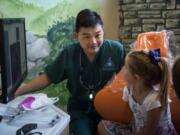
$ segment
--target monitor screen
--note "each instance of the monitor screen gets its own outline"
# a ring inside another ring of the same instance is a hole
[[[13,97],[16,90],[25,78],[27,74],[27,66],[26,49],[26,45],[25,26],[25,19],[23,18],[13,18],[9,19],[0,19],[0,81],[1,97],[0,97],[2,102],[6,102],[10,101]]]

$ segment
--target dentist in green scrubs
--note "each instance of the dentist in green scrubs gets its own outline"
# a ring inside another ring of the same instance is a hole
[[[125,52],[125,48],[120,42],[112,40],[104,40],[103,22],[100,16],[95,12],[88,9],[84,9],[79,12],[76,18],[75,35],[78,41],[78,42],[72,44],[67,46],[60,52],[59,56],[46,67],[44,73],[18,89],[15,94],[17,96],[29,92],[38,90],[46,87],[53,83],[56,84],[66,79],[68,80],[67,85],[68,90],[69,88],[70,96],[67,107],[67,111],[71,117],[70,125],[69,126],[70,130],[70,134],[77,135],[95,135],[97,130],[97,125],[101,118],[96,112],[93,105],[93,101],[94,97],[98,91],[102,89],[112,77],[115,74],[119,72],[124,64]]]

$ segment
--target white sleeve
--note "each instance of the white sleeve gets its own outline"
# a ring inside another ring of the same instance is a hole
[[[124,87],[122,99],[127,102],[129,101],[129,91],[127,87]]]
[[[147,111],[148,111],[152,110],[156,108],[158,108],[162,106],[160,100],[157,99],[157,94],[153,94],[149,97],[148,98],[145,103],[146,112]]]

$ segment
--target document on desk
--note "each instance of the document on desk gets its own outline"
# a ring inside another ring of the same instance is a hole
[[[64,129],[69,123],[70,119],[70,116],[66,113],[60,109],[53,105],[48,105],[34,110],[24,111],[20,111],[14,110],[8,106],[4,104],[0,104],[0,121],[1,119],[0,126],[0,135],[27,135],[35,133],[38,135],[60,135]],[[7,111],[11,110],[14,112],[12,113],[7,113]]]

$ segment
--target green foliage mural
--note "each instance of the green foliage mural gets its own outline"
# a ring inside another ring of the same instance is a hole
[[[75,17],[69,17],[65,22],[61,22],[59,21],[52,25],[50,29],[49,29],[47,34],[47,38],[50,43],[51,47],[52,50],[50,54],[52,56],[49,58],[54,58],[61,49],[65,46],[74,42],[75,41],[74,37],[74,33]]]
[[[89,1],[85,0],[77,0],[79,1],[73,0],[0,0],[0,18],[25,18],[26,24],[26,30],[35,33],[37,37],[43,37],[48,40],[51,51],[48,57],[42,58],[43,64],[37,66],[31,69],[27,78],[24,82],[27,82],[37,75],[40,71],[41,72],[45,65],[54,59],[62,49],[65,46],[75,41],[74,36],[74,31],[75,17],[80,10],[87,8],[92,9],[98,12],[100,5],[100,0],[93,0]],[[66,105],[67,101],[69,95],[66,89],[66,80],[58,85],[52,85],[42,91],[45,92],[50,96],[59,96],[60,99],[59,104]]]
[[[31,31],[39,35],[46,35],[48,31],[49,26],[52,26],[55,21],[64,21],[68,19],[68,18],[72,16],[76,16],[76,15],[81,9],[88,8],[98,11],[99,11],[100,0],[93,0],[89,1],[85,0],[77,0],[79,1],[74,0],[43,0],[45,1],[39,0],[0,0],[0,17],[3,18],[25,17],[26,19],[26,26],[27,30]],[[43,8],[44,5],[46,1],[49,1],[49,3],[54,3],[52,2],[56,1],[56,3],[53,7],[49,8]],[[37,5],[38,1],[42,1],[41,5]],[[31,2],[35,1],[34,2],[34,3]]]
[[[69,44],[70,44],[75,41],[74,36],[74,31],[75,19],[74,17],[70,17],[64,22],[56,22],[49,30],[47,34],[48,41],[49,41],[51,46],[52,52],[51,50],[50,56],[45,58],[46,63],[48,63],[54,59],[59,53],[63,48],[65,46]],[[66,106],[69,95],[68,91],[66,88],[66,80],[58,85],[52,85],[44,90],[50,96],[59,96],[60,102],[59,100],[59,104],[64,105]],[[53,93],[52,91],[53,89]]]

